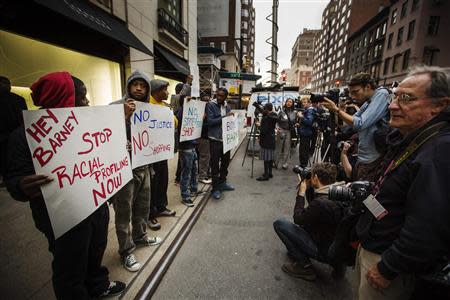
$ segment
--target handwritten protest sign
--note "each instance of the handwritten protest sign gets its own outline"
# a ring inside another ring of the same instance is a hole
[[[239,130],[238,121],[236,117],[234,116],[230,116],[222,118],[222,129],[223,149],[223,153],[225,153],[237,146],[238,146],[239,142]]]
[[[33,111],[23,111],[26,136],[31,153],[36,174],[47,174],[55,179],[51,182],[41,187],[54,233],[56,239],[86,218],[126,184],[132,177],[130,161],[126,148],[126,139],[125,122],[122,122],[124,113],[122,105],[113,106],[68,108],[39,110]]]
[[[174,156],[174,117],[172,112],[168,107],[144,103],[140,102],[136,102],[136,109],[131,118],[131,133],[132,155],[132,165],[133,169],[141,166],[160,161],[169,159]]]
[[[195,100],[187,101],[185,98],[183,106],[183,116],[180,133],[180,142],[196,139],[201,137],[202,127],[203,123],[203,119],[205,108],[206,102],[200,101],[193,101]]]

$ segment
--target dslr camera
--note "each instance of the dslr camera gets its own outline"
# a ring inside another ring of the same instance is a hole
[[[316,103],[325,101],[324,97],[325,98],[327,98],[331,100],[337,105],[339,101],[340,95],[340,90],[336,88],[332,89],[331,89],[326,92],[322,94],[320,93],[315,93],[317,94],[312,93],[309,95],[311,95],[310,99],[312,103]]]
[[[373,188],[373,183],[366,181],[356,181],[351,183],[349,187],[339,186],[331,186],[329,190],[329,200],[349,203],[353,210],[358,211],[362,209],[362,202],[370,195]]]
[[[309,167],[302,167],[297,165],[292,168],[294,169],[292,169],[295,174],[299,174],[302,179],[303,180],[307,180],[311,179],[311,168]]]

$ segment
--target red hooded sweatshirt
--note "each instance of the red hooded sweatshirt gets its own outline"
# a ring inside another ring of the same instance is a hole
[[[75,103],[75,97],[74,82],[69,72],[54,72],[43,76],[31,86],[32,93],[31,95],[35,105],[45,108],[55,108],[74,107]]]

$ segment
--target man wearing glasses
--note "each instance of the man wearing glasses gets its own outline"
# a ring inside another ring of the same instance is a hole
[[[390,124],[395,130],[388,135],[387,141],[390,148],[384,158],[384,162],[380,167],[383,175],[378,179],[373,191],[373,197],[368,197],[364,202],[367,208],[358,221],[356,229],[361,242],[356,261],[357,286],[355,290],[358,295],[356,299],[450,299],[450,282],[442,275],[448,272],[449,257],[450,241],[450,187],[449,183],[450,157],[450,71],[441,68],[428,66],[414,68],[394,91],[394,96],[390,105]],[[442,284],[446,279],[448,284]]]
[[[353,179],[375,181],[379,164],[381,159],[381,155],[377,150],[375,145],[374,134],[377,129],[381,126],[384,121],[386,124],[389,117],[388,108],[390,101],[390,96],[388,90],[382,87],[377,88],[374,80],[368,73],[358,73],[351,78],[348,84],[349,92],[352,99],[357,101],[362,105],[359,111],[352,115],[345,112],[345,109],[340,108],[332,101],[326,98],[322,105],[324,106],[341,118],[344,122],[353,127],[358,133],[359,142],[358,145],[358,158],[356,166],[355,175]]]

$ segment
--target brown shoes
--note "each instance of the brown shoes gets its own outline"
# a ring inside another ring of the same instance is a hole
[[[282,267],[282,270],[292,277],[300,278],[308,281],[312,281],[316,280],[316,273],[312,266],[311,265],[306,267],[301,266],[299,263],[296,262],[288,264],[284,264]]]

